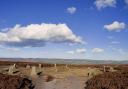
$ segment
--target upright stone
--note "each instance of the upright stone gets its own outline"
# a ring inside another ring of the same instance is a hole
[[[26,69],[30,69],[31,68],[30,65],[26,65]]]
[[[8,74],[11,75],[13,74],[14,68],[15,67],[11,66],[9,68]]]
[[[32,66],[31,72],[30,76],[31,74],[31,77],[36,77],[37,75],[36,71],[36,67],[34,66]]]
[[[40,65],[39,63],[39,69],[43,68],[42,67],[41,63]]]
[[[110,66],[110,70],[109,71],[113,72],[114,71],[113,67]]]
[[[67,67],[65,68],[69,70],[69,66],[68,67],[67,63],[65,67]]]
[[[54,64],[55,72],[58,72],[57,65],[58,64]]]
[[[16,64],[15,65],[14,63],[13,68],[16,68]]]
[[[103,66],[103,69],[105,73],[106,71],[106,66]]]

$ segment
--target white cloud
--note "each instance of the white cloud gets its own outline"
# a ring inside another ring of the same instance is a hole
[[[97,9],[99,9],[99,10],[103,8],[110,7],[116,7],[116,0],[97,0],[93,3],[96,5]]]
[[[126,24],[122,22],[114,21],[112,24],[104,25],[104,28],[110,31],[117,31],[117,32],[122,30],[125,29],[126,25]]]
[[[83,43],[82,39],[81,38],[81,37],[75,35],[71,30],[66,24],[47,24],[43,23],[41,24],[33,24],[25,26],[16,25],[15,27],[11,28],[9,28],[9,31],[5,32],[0,32],[0,44],[2,44],[12,46],[24,46],[22,47],[29,46],[44,46],[47,42],[56,43]]]
[[[123,49],[119,48],[118,50],[121,55],[122,53],[122,55],[126,53]]]
[[[73,54],[78,54],[76,53],[82,54],[86,52],[87,50],[84,48],[80,48],[75,50],[69,51],[66,53]]]
[[[128,6],[128,0],[125,0],[125,2]]]
[[[92,51],[94,53],[100,53],[104,52],[104,49],[100,48],[93,48]]]
[[[126,52],[121,48],[114,48],[113,46],[112,50],[121,54],[122,55],[126,54]]]
[[[67,7],[67,12],[71,14],[74,14],[75,13],[77,9],[74,7],[69,7],[68,9]]]
[[[0,45],[0,49],[2,49],[12,51],[16,51],[16,52],[21,50],[17,48],[7,47]]]
[[[85,53],[87,50],[83,48],[79,48],[81,49],[76,49],[76,53]]]
[[[73,51],[67,51],[67,53],[72,54],[76,53]]]
[[[110,42],[110,44],[117,44],[121,43],[117,41],[114,41]]]

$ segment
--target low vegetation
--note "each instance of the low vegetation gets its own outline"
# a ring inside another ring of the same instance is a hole
[[[119,69],[115,72],[105,72],[102,74],[95,76],[86,82],[86,86],[85,89],[128,89],[128,67],[125,66],[125,69],[124,66],[118,66],[120,67],[116,67],[115,69]]]
[[[33,86],[32,81],[26,78],[22,78],[18,76],[14,75],[16,76],[12,75],[8,75],[0,74],[0,89],[34,89],[34,84]]]

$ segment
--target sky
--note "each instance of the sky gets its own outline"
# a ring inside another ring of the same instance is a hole
[[[127,20],[128,16],[128,0],[0,0],[0,57],[10,57],[14,58],[18,57],[27,58],[53,58],[76,59],[83,59],[104,60],[128,60],[128,40],[127,42],[128,34],[128,24]]]

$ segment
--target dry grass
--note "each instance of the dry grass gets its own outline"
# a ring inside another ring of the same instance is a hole
[[[43,73],[46,74],[52,75],[53,76],[57,78],[65,78],[65,77],[74,75],[80,77],[84,77],[88,76],[88,72],[89,73],[93,75],[101,74],[102,73],[99,69],[95,68],[77,68],[79,67],[75,68],[68,68],[70,69],[64,68],[64,66],[60,67],[57,67],[57,71],[58,69],[57,73],[54,67],[50,68],[48,68],[48,67],[43,69]]]
[[[50,75],[56,78],[65,78],[65,77],[74,75],[80,77],[84,77],[88,76],[88,73],[90,73],[90,76],[94,76],[95,75],[103,73],[97,68],[81,67],[83,68],[79,67],[68,67],[68,68],[64,65],[61,66],[57,66],[57,67],[55,70],[55,67],[42,67],[40,70],[37,66],[36,69],[37,73],[40,72],[42,72],[43,75]],[[30,76],[31,71],[31,67],[30,69],[23,67],[19,67],[17,66],[16,70],[20,71],[14,74],[15,75],[21,75]],[[2,71],[8,68],[10,67],[8,66],[4,66],[2,67],[1,65],[1,69],[0,69],[2,73],[6,74],[9,72],[7,71]],[[56,70],[57,69],[57,72]]]
[[[111,72],[105,72],[102,74],[95,76],[86,82],[86,83],[87,87],[86,85],[85,89],[128,89],[128,66],[123,67],[125,66],[118,66],[120,67],[116,67],[117,71]]]

